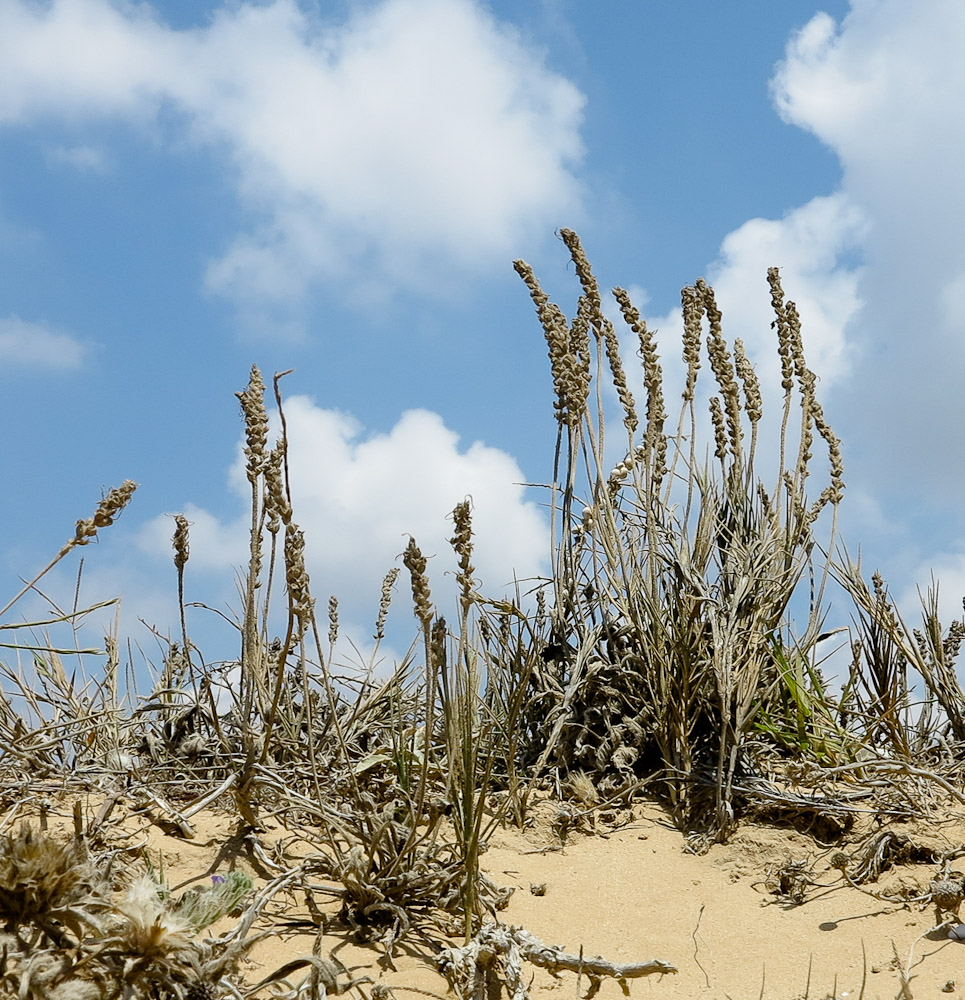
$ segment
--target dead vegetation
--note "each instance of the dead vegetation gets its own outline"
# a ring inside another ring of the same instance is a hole
[[[525,824],[537,799],[558,798],[558,836],[608,820],[641,793],[666,803],[692,851],[730,838],[743,819],[793,824],[838,853],[823,874],[795,860],[771,878],[772,892],[803,904],[831,870],[853,886],[872,884],[884,869],[912,858],[937,866],[929,898],[943,916],[960,884],[945,871],[950,860],[891,830],[849,844],[856,815],[903,821],[925,818],[949,798],[961,803],[965,700],[954,671],[965,623],[940,624],[934,591],[926,598],[921,629],[908,629],[879,576],[868,587],[856,562],[836,554],[836,512],[845,491],[840,443],[825,418],[803,351],[800,319],[774,268],[768,274],[783,398],[769,424],[760,386],[740,340],[728,345],[713,291],[703,280],[682,291],[685,380],[677,424],[669,423],[665,382],[654,336],[622,288],[613,294],[641,361],[641,378],[627,376],[618,334],[576,234],[562,230],[582,290],[572,320],[550,300],[527,264],[515,264],[532,297],[549,349],[558,429],[552,482],[547,487],[554,551],[553,576],[508,599],[489,599],[476,590],[470,503],[455,505],[452,544],[458,560],[458,611],[451,622],[439,614],[417,539],[403,553],[418,639],[389,677],[337,677],[330,654],[340,627],[334,598],[320,624],[290,491],[281,374],[272,383],[282,433],[270,443],[266,387],[256,367],[241,393],[251,520],[236,663],[208,665],[190,637],[184,609],[190,574],[189,524],[177,516],[173,544],[182,617],[151,690],[141,693],[125,674],[114,639],[100,652],[74,642],[88,609],[52,609],[44,620],[1,624],[17,666],[0,665],[0,803],[6,815],[0,853],[0,916],[4,921],[0,989],[21,998],[143,997],[200,1000],[251,995],[273,983],[278,997],[370,990],[320,953],[288,965],[256,984],[244,985],[237,963],[274,918],[274,898],[299,893],[311,926],[375,943],[389,965],[400,942],[419,938],[449,972],[461,995],[525,994],[522,961],[619,979],[674,970],[659,958],[631,966],[567,955],[499,923],[508,893],[482,874],[479,858],[497,824]],[[244,857],[263,882],[258,893],[236,875],[175,900],[142,852],[114,840],[118,812],[135,812],[180,838],[193,838],[192,816],[212,807],[231,811],[237,825],[227,859]],[[840,694],[834,693],[819,668],[827,586],[833,577],[855,603],[851,669]],[[9,832],[27,814],[44,826],[53,789],[98,790],[100,803],[63,842],[40,830]],[[50,566],[114,521],[135,490],[130,481],[108,494]],[[385,577],[375,632],[380,640],[400,573],[396,566]],[[240,908],[235,929],[201,942],[201,930]],[[67,665],[80,654],[99,657],[96,678]],[[288,832],[281,846],[263,838],[269,820]],[[268,628],[280,606],[284,625],[276,638]],[[621,422],[614,432],[603,417],[616,407]],[[40,584],[41,572],[3,611]],[[338,900],[334,919],[320,900]]]

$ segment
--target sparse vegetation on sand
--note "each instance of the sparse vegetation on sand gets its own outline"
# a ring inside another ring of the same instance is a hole
[[[15,605],[52,566],[111,524],[135,493],[132,481],[110,491],[49,566],[4,607],[0,742],[0,995],[36,1000],[106,997],[200,1000],[265,993],[294,998],[348,992],[372,1000],[408,987],[379,980],[402,953],[440,970],[460,997],[527,996],[530,966],[572,973],[595,993],[605,981],[676,972],[681,958],[616,955],[598,958],[550,946],[500,920],[512,890],[482,863],[499,831],[541,824],[555,849],[575,833],[607,835],[638,819],[640,802],[657,803],[676,826],[681,848],[697,856],[734,840],[749,823],[784,824],[807,834],[815,851],[771,865],[754,884],[776,905],[798,908],[839,890],[887,907],[931,906],[941,935],[956,923],[964,887],[952,863],[965,849],[907,832],[964,806],[965,698],[954,673],[965,622],[941,625],[934,591],[925,598],[921,627],[907,626],[878,575],[868,583],[835,537],[845,483],[840,443],[824,415],[804,354],[800,318],[775,268],[767,273],[783,395],[772,413],[740,339],[727,343],[714,292],[703,280],[683,290],[683,388],[681,411],[672,419],[656,339],[623,289],[613,289],[616,306],[636,340],[641,372],[626,371],[616,328],[576,234],[562,230],[581,290],[572,319],[548,297],[530,266],[516,261],[548,343],[557,427],[553,479],[546,487],[553,543],[552,576],[522,584],[513,599],[478,592],[471,505],[463,499],[452,512],[458,607],[453,621],[440,615],[417,538],[384,579],[375,633],[380,642],[403,568],[410,588],[417,639],[388,675],[341,676],[331,658],[340,623],[334,598],[320,622],[291,493],[281,373],[271,385],[282,433],[271,441],[265,384],[257,367],[241,393],[252,525],[243,578],[237,664],[210,664],[192,640],[184,611],[190,572],[189,523],[176,516],[173,543],[181,617],[150,690],[136,690],[113,637],[102,652],[77,649],[75,625],[92,609],[53,610],[44,620],[13,621]],[[824,678],[816,648],[825,636],[825,589],[832,580],[853,600],[852,663],[839,694]],[[199,819],[213,814],[232,821],[190,884],[172,885],[156,837],[194,842]],[[245,959],[267,937],[298,927],[315,937],[303,954],[253,977]],[[358,975],[322,946],[334,936],[372,947],[382,964]],[[914,863],[925,868],[918,885],[884,885],[882,876]],[[892,966],[900,996],[912,996],[914,953]],[[99,656],[97,677],[82,678],[70,658]],[[682,956],[700,968],[696,929]]]

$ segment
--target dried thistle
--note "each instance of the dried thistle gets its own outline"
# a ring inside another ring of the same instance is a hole
[[[574,799],[586,808],[598,805],[600,801],[600,797],[591,777],[583,771],[574,771],[569,774],[564,785],[564,790],[568,798]]]
[[[120,972],[126,983],[155,982],[171,984],[175,978],[181,979],[188,958],[197,956],[199,949],[190,939],[191,923],[187,917],[169,909],[161,894],[161,887],[146,875],[134,881],[121,901],[116,906],[117,918],[99,948],[96,956],[103,962],[112,961],[121,966]]]
[[[20,927],[29,926],[39,929],[58,947],[67,946],[61,927],[66,927],[80,942],[86,926],[99,927],[98,914],[107,907],[101,877],[91,863],[81,842],[74,840],[63,843],[46,834],[25,827],[17,834],[0,836],[0,916],[6,930],[16,932]]]

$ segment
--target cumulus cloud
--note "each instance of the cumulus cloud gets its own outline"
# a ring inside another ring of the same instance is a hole
[[[103,0],[58,0],[44,5],[12,0],[0,8],[0,124],[52,118],[76,123],[117,115],[140,123],[156,121],[159,110],[171,107],[192,139],[226,153],[251,224],[206,272],[210,288],[238,298],[288,302],[320,278],[354,281],[367,271],[383,283],[428,288],[443,278],[489,267],[510,257],[521,239],[551,228],[561,215],[578,212],[581,194],[572,170],[583,153],[579,133],[583,97],[571,83],[547,69],[541,58],[475,0],[391,0],[356,6],[345,23],[327,23],[288,0],[225,6],[202,28],[175,31],[164,24],[151,7]]]
[[[470,497],[475,538],[474,566],[485,594],[499,598],[512,592],[513,581],[545,573],[549,549],[548,526],[537,504],[525,496],[523,474],[511,455],[477,441],[465,447],[437,414],[424,410],[407,411],[387,433],[368,433],[351,415],[321,408],[306,396],[293,396],[285,403],[294,516],[306,535],[306,559],[316,597],[323,602],[330,593],[338,596],[350,628],[360,635],[372,631],[382,578],[392,566],[401,566],[399,557],[412,535],[428,559],[432,585],[442,613],[450,614],[456,561],[448,541],[452,534],[451,510],[462,500]],[[247,561],[248,515],[226,521],[194,506],[186,511],[191,527],[191,570],[229,570]],[[141,534],[142,548],[169,561],[172,529],[170,518],[160,517],[146,525]],[[243,498],[249,489],[240,452],[229,477],[233,490]],[[407,583],[400,594],[406,601]]]
[[[0,364],[6,367],[64,370],[76,369],[82,365],[86,352],[86,346],[69,333],[55,331],[41,324],[25,321],[15,316],[0,318]]]
[[[770,83],[775,107],[787,123],[810,131],[836,153],[843,171],[837,189],[787,211],[781,219],[752,219],[727,236],[706,275],[716,289],[728,337],[742,336],[767,382],[776,384],[776,363],[765,273],[770,264],[781,267],[785,291],[800,306],[807,359],[820,378],[819,390],[836,430],[843,438],[847,480],[852,487],[841,519],[849,545],[863,544],[870,564],[920,579],[926,551],[956,579],[965,530],[959,499],[965,486],[961,428],[965,426],[965,309],[962,304],[965,293],[965,202],[956,196],[965,148],[965,117],[960,96],[965,87],[965,8],[952,0],[926,0],[912,8],[899,0],[852,0],[850,13],[840,22],[819,13],[792,37]],[[680,310],[651,322],[677,337]],[[676,342],[671,340],[669,368],[675,369]]]
[[[728,235],[722,243],[720,256],[708,272],[732,336],[741,336],[761,372],[774,386],[779,382],[776,340],[770,326],[774,318],[766,277],[769,266],[779,266],[785,294],[796,303],[806,331],[806,348],[809,365],[820,374],[825,387],[849,372],[848,346],[844,332],[862,304],[857,288],[862,269],[844,263],[849,253],[862,245],[866,222],[862,213],[846,197],[840,195],[817,197],[778,220],[752,219]]]
[[[958,147],[958,137],[948,134],[949,116],[965,83],[965,69],[960,58],[962,37],[965,32],[965,9],[954,0],[926,0],[913,11],[900,0],[852,0],[851,11],[839,25],[826,13],[819,13],[789,41],[785,57],[771,83],[775,104],[784,119],[810,131],[834,149],[847,171],[857,171],[856,178],[846,178],[847,185],[895,174],[894,166],[917,164],[917,170],[947,171],[952,165],[934,161],[933,154],[939,149],[950,151]],[[875,165],[876,155],[886,151],[898,161]]]
[[[901,454],[905,481],[918,495],[926,485],[934,498],[965,487],[962,462],[947,462],[944,445],[961,446],[959,429],[965,424],[965,403],[959,386],[965,367],[965,313],[956,302],[965,282],[965,202],[955,196],[965,147],[965,121],[961,101],[965,72],[960,53],[965,40],[965,8],[951,0],[929,0],[912,9],[896,0],[854,1],[849,15],[838,25],[825,14],[815,16],[792,40],[772,83],[776,106],[787,121],[809,130],[835,150],[843,169],[840,193],[869,221],[862,249],[867,267],[858,290],[866,305],[849,335],[860,354],[860,374],[849,383],[849,421],[869,444],[867,458],[876,463]]]
[[[820,375],[822,393],[850,375],[853,352],[846,332],[863,305],[858,288],[864,268],[852,261],[855,251],[862,247],[867,225],[865,215],[844,195],[820,196],[776,219],[752,218],[724,238],[717,259],[709,265],[706,275],[723,315],[724,336],[730,341],[741,338],[756,369],[765,395],[765,409],[773,410],[783,396],[776,336],[771,326],[774,317],[767,280],[768,267],[779,266],[786,297],[796,303],[805,333],[805,347],[808,365]],[[650,327],[659,332],[660,353],[670,387],[671,409],[685,382],[680,343],[683,321],[679,307],[662,316],[647,316]],[[706,368],[697,384],[703,397],[717,391]]]

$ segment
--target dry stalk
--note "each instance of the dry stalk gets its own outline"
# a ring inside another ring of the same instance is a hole
[[[75,535],[64,545],[53,559],[4,606],[0,610],[0,616],[5,615],[13,605],[38,583],[41,578],[45,575],[75,547],[86,545],[97,536],[98,530],[110,526],[130,501],[137,487],[136,483],[131,480],[125,480],[120,486],[110,490],[98,504],[94,514],[91,518],[78,520],[76,524]]]

